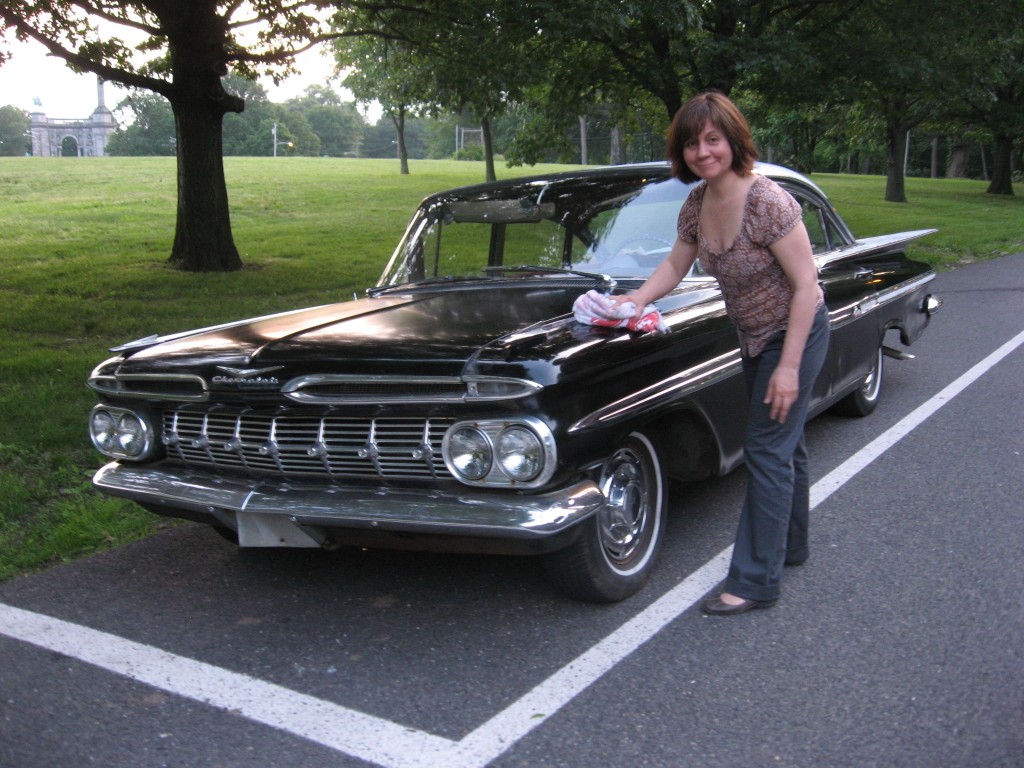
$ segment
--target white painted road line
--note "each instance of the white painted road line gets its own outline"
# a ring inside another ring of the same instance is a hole
[[[1024,343],[1024,332],[1021,332],[973,367],[847,460],[818,481],[811,490],[811,508],[816,507],[889,448],[921,424]]]
[[[273,684],[72,623],[0,604],[0,634],[56,652],[180,696],[203,702],[386,768],[482,768],[505,752],[687,610],[726,575],[731,550],[730,546],[618,629],[459,741],[450,740],[368,715]],[[1023,331],[816,483],[810,494],[814,508],[1024,343]]]
[[[380,765],[407,765],[406,755],[450,750],[453,742],[361,713],[260,680],[90,628],[0,604],[0,633],[96,666],[165,691],[225,710]]]

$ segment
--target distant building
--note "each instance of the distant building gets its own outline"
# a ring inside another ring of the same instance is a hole
[[[108,139],[115,130],[116,126],[112,112],[104,104],[104,81],[98,77],[97,82],[98,105],[90,117],[82,120],[49,118],[41,111],[31,113],[32,154],[37,157],[82,156],[100,157],[105,155]]]

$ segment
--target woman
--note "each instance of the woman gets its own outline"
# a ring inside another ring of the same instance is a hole
[[[750,477],[729,571],[721,594],[702,603],[705,614],[732,615],[773,605],[778,598],[783,565],[803,563],[808,554],[809,483],[803,433],[811,390],[826,355],[829,331],[823,295],[799,204],[777,184],[752,172],[757,153],[747,122],[736,106],[720,92],[704,92],[693,98],[678,111],[669,130],[668,149],[673,175],[687,183],[702,180],[683,205],[678,218],[678,236],[667,258],[633,294],[615,298],[642,307],[675,289],[698,257],[705,271],[718,279],[729,316],[737,327],[750,403],[745,443],[745,457]]]

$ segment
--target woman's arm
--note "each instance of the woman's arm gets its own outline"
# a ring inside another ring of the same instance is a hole
[[[650,276],[637,290],[630,294],[612,297],[618,303],[633,301],[637,304],[637,317],[641,316],[646,305],[664,296],[676,287],[688,273],[697,255],[697,247],[695,243],[685,243],[678,236],[669,254]]]
[[[807,232],[801,221],[790,232],[772,245],[770,249],[786,275],[793,289],[786,334],[779,362],[769,381],[764,403],[771,405],[770,418],[783,423],[799,393],[799,371],[803,353],[814,318],[819,293],[817,270]]]

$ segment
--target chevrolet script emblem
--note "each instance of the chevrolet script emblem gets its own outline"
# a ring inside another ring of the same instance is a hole
[[[236,368],[225,366],[217,366],[217,370],[222,371],[225,375],[214,376],[212,381],[216,384],[232,384],[242,386],[273,386],[281,384],[277,377],[265,375],[283,369],[283,365],[263,368]]]
[[[276,366],[264,368],[234,368],[226,366],[217,366],[218,370],[235,377],[244,378],[261,375],[282,369],[284,366]]]

